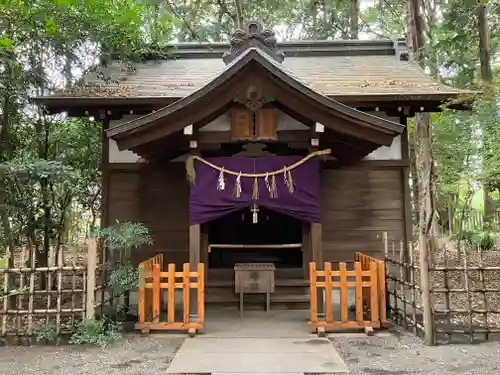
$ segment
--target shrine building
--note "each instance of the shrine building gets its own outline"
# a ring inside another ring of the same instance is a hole
[[[444,105],[459,107],[463,91],[433,80],[410,59],[405,42],[382,40],[297,41],[277,43],[273,33],[257,22],[249,22],[244,29],[236,32],[230,43],[181,43],[172,45],[167,57],[128,65],[115,61],[84,76],[82,85],[72,90],[35,99],[51,113],[65,112],[72,117],[94,117],[102,126],[102,195],[103,201],[102,226],[110,226],[119,221],[142,222],[151,230],[154,246],[134,251],[133,259],[136,263],[162,252],[165,263],[204,263],[207,270],[206,304],[225,304],[238,301],[233,291],[233,268],[236,263],[273,263],[276,268],[276,294],[271,303],[290,305],[307,303],[308,262],[352,262],[355,251],[360,251],[378,257],[383,256],[380,233],[388,232],[390,238],[409,240],[412,234],[407,121],[418,112],[436,112]]]

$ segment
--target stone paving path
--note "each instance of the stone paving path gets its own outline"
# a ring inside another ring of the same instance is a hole
[[[307,331],[307,312],[301,311],[280,311],[267,313],[258,311],[245,312],[244,319],[240,319],[237,311],[233,314],[226,313],[207,317],[206,333],[185,341],[174,358],[167,372],[169,374],[202,373],[214,375],[233,374],[241,375],[246,374],[261,374],[301,375],[305,373],[348,373],[348,369],[329,340],[325,338],[319,338]]]

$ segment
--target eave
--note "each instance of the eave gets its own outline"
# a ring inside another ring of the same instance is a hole
[[[152,111],[156,111],[184,98],[177,96],[136,96],[124,97],[102,96],[90,97],[50,96],[31,98],[34,102],[45,107],[48,114],[55,114],[64,112],[73,117],[80,117],[97,116],[101,113],[110,112],[112,117],[118,118],[127,114],[146,114]],[[444,108],[463,110],[470,109],[475,92],[471,91],[467,96],[455,93],[415,94],[401,94],[376,93],[349,95],[327,95],[328,98],[357,109],[367,111],[374,111],[377,107],[380,111],[393,113],[404,112],[408,116],[412,116],[417,112],[439,112]]]

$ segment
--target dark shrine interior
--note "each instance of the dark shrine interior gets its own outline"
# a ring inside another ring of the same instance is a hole
[[[258,208],[258,218],[257,223],[253,223],[253,214],[249,206],[236,212],[210,222],[208,228],[209,244],[263,245],[302,244],[302,222],[292,217],[272,211],[263,207]],[[277,268],[302,268],[302,250],[298,248],[226,249],[212,248],[209,258],[209,268],[233,268],[236,263],[248,263],[252,262],[261,263],[274,263]]]

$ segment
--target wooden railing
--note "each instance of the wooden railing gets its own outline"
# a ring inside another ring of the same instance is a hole
[[[360,262],[363,271],[369,271],[372,263],[375,263],[377,266],[378,280],[378,286],[379,312],[379,316],[382,326],[386,327],[387,321],[387,304],[386,281],[385,262],[383,261],[359,252],[355,252],[355,262]],[[371,296],[369,289],[363,289],[363,297],[364,301],[368,301]],[[366,304],[369,305],[369,302]]]
[[[318,272],[316,262],[310,262],[310,316],[309,327],[313,330],[320,328],[327,330],[352,329],[363,329],[367,331],[384,326],[386,317],[385,286],[385,272],[383,266],[383,262],[358,253],[352,269],[348,271],[346,263],[338,263],[338,270],[332,270],[332,263],[324,262],[324,270]],[[318,318],[318,291],[324,295],[324,318]],[[350,315],[349,306],[349,290],[354,290],[355,300],[354,298],[355,313]],[[333,292],[338,292],[340,300],[334,301]]]
[[[139,266],[140,274],[138,294],[138,311],[139,319],[135,329],[148,330],[178,330],[195,331],[203,329],[204,323],[204,263],[199,263],[197,271],[191,271],[188,263],[184,264],[182,272],[175,272],[175,264],[168,264],[168,272],[163,272],[163,256],[161,254],[142,262]],[[197,317],[196,321],[191,320],[190,312],[193,297],[195,296]],[[176,311],[176,290],[180,290],[182,303],[182,311]],[[165,308],[163,301],[163,290],[167,290],[167,303]],[[180,317],[176,320],[176,312],[181,312]],[[162,317],[162,311],[166,312],[166,316]],[[196,288],[196,294],[191,293]]]

